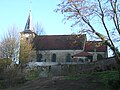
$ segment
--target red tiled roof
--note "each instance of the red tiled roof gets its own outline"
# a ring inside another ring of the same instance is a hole
[[[107,50],[107,45],[103,45],[102,41],[87,41],[85,45],[85,47],[84,51],[89,52],[93,52],[95,49],[96,47],[96,51],[99,52],[106,52]]]
[[[86,38],[86,35],[45,35],[43,36],[39,36],[36,38],[35,39],[35,44],[37,49],[42,50],[83,50],[84,42]]]
[[[75,57],[83,57],[90,56],[94,56],[90,53],[86,52],[81,52],[72,56]]]

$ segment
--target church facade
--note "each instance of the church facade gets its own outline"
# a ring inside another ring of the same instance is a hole
[[[105,45],[103,45],[102,41],[87,41],[87,38],[85,34],[71,35],[37,35],[34,31],[34,29],[32,23],[31,13],[30,11],[27,22],[26,23],[24,31],[21,32],[21,40],[25,40],[30,42],[31,43],[32,43],[34,50],[35,57],[32,58],[32,61],[35,62],[46,62],[59,63],[75,63],[73,62],[82,63],[91,62],[104,59],[105,57],[106,59],[108,55],[107,50],[107,46]]]

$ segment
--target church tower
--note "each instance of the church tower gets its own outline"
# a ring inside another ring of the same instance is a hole
[[[22,63],[30,61],[37,60],[35,59],[36,57],[35,53],[36,54],[34,51],[34,40],[37,34],[35,34],[33,25],[32,20],[31,11],[30,9],[27,21],[25,25],[25,27],[23,31],[21,32],[20,33],[20,54],[19,52],[20,56],[19,54],[20,58],[19,56],[20,60],[20,63]]]
[[[35,37],[36,34],[35,34],[32,20],[31,11],[30,9],[29,14],[29,15],[25,26],[24,31],[20,32],[21,37],[19,38],[22,40],[26,40],[30,42],[32,42]]]

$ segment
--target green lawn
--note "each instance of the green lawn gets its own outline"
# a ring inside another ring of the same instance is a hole
[[[89,79],[91,79],[88,81],[92,83],[93,82],[101,82],[99,83],[103,84],[103,87],[104,85],[107,89],[108,87],[108,90],[120,90],[120,89],[117,89],[120,87],[120,83],[118,71],[105,71],[103,72],[96,72],[90,73],[82,74],[75,76],[66,76],[65,79],[70,80],[78,80],[84,78],[86,78],[86,82],[88,78]]]

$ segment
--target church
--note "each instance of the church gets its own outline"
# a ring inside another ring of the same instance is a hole
[[[38,35],[34,32],[34,28],[32,22],[31,12],[30,10],[29,15],[24,29],[21,33],[20,31],[21,39],[21,40],[25,40],[28,41],[33,44],[35,57],[32,58],[32,62],[38,62],[55,63],[59,64],[72,63],[84,63],[93,62],[99,60],[103,60],[103,59],[108,57],[107,46],[105,45],[103,45],[102,41],[87,41],[87,38],[85,34],[69,35]]]

